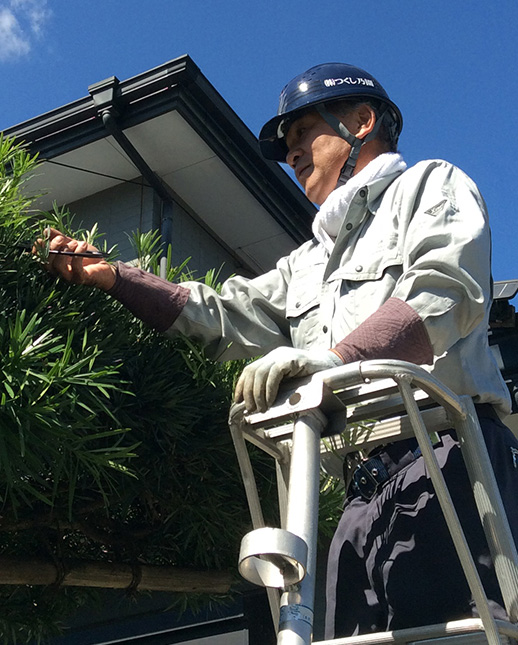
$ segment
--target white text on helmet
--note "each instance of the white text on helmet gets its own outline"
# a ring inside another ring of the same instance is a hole
[[[326,87],[330,87],[337,86],[345,84],[352,85],[361,85],[365,86],[374,87],[374,82],[370,79],[362,78],[344,77],[346,78],[328,79],[323,80]]]

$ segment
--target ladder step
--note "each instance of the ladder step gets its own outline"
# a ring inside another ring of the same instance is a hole
[[[474,618],[433,625],[393,631],[376,633],[315,642],[312,645],[443,645],[489,645],[481,620]],[[508,637],[518,638],[518,626],[506,621],[497,620],[496,623],[499,630],[502,645],[509,645],[516,642]]]

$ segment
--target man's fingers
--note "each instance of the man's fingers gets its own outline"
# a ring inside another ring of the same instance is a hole
[[[84,271],[81,256],[76,257],[67,255],[52,254],[48,257],[47,266],[48,270],[54,275],[58,275],[67,281],[73,283],[82,283]],[[84,252],[88,246],[87,242],[82,242],[60,235],[56,235],[50,243],[50,249],[61,251]]]
[[[70,246],[75,240],[55,229],[49,228],[44,230],[45,242],[48,242],[49,249],[58,250],[73,250],[72,246]]]
[[[237,382],[234,393],[234,402],[236,403],[240,403],[243,399],[243,372],[242,372]]]
[[[241,396],[245,404],[246,410],[253,413],[256,409],[254,394],[255,372],[252,365],[246,367],[242,374],[240,379],[241,387]]]
[[[70,260],[70,281],[77,284],[82,283],[84,274],[83,258],[79,256],[77,257],[69,256]],[[87,242],[78,242],[74,240],[69,244],[70,249],[76,252],[81,253],[87,250],[88,246]]]
[[[69,251],[73,250],[72,246],[73,240],[61,234],[56,234],[48,243],[48,249],[55,251]],[[63,256],[55,255],[49,255],[48,260],[48,264],[51,269],[57,269],[66,266],[66,262],[63,262]],[[47,243],[44,241],[42,247]]]
[[[279,384],[283,376],[282,368],[273,360],[268,356],[258,361],[250,366],[253,370],[253,383],[251,383],[249,397],[254,409],[260,412],[265,412],[275,399]],[[245,400],[248,397],[245,391]],[[248,405],[246,409],[250,410]]]
[[[33,252],[39,249],[44,250],[48,246],[49,249],[56,250],[70,250],[67,245],[72,240],[55,229],[46,228],[44,232],[44,237],[37,239],[33,248]],[[49,231],[53,233],[51,238],[50,235]]]
[[[235,389],[234,400],[237,402],[244,401],[246,410],[251,413],[261,409],[261,402],[264,402],[265,398],[260,392],[261,384],[261,377],[263,365],[262,364],[263,358],[244,368]]]
[[[50,256],[47,264],[47,268],[52,275],[60,277],[64,279],[68,282],[72,282],[73,280],[70,256],[58,255]]]
[[[70,251],[75,252],[95,251],[99,250],[95,246],[83,241],[79,241],[66,235],[55,229],[51,228],[48,228],[44,230],[45,240],[38,240],[39,243],[49,243],[49,249],[59,251]]]
[[[73,239],[64,234],[60,231],[51,227],[46,227],[43,233],[46,241],[54,242],[57,238],[61,238],[60,242],[64,240],[66,244]]]
[[[246,410],[251,413],[256,411],[265,412],[272,405],[276,398],[279,386],[284,376],[285,369],[270,360],[263,358],[246,367],[243,371],[236,386],[234,398],[236,402],[244,401]]]
[[[268,367],[255,370],[254,374],[253,385],[251,393],[251,396],[254,407],[254,409],[260,412],[265,412],[267,408],[266,401],[265,386],[266,388],[266,381],[268,374]]]
[[[268,373],[263,389],[264,395],[264,409],[271,407],[276,400],[279,388],[287,369],[282,369],[282,367],[274,363]]]
[[[234,399],[237,403],[244,401],[246,410],[251,412],[255,411],[255,404],[253,398],[253,372],[249,369],[253,366],[247,366],[241,374],[235,388]]]

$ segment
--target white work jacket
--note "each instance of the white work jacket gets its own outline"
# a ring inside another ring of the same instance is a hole
[[[404,172],[375,180],[357,191],[345,214],[331,256],[316,239],[309,241],[278,262],[276,268],[254,279],[234,277],[225,282],[220,296],[201,282],[181,283],[190,289],[189,300],[169,333],[182,332],[200,339],[206,346],[210,356],[223,360],[261,355],[279,346],[326,349],[333,347],[372,314],[390,297],[399,298],[411,306],[424,321],[435,355],[434,365],[425,367],[457,394],[470,394],[477,403],[490,402],[503,417],[510,412],[510,397],[488,343],[488,318],[491,299],[490,259],[490,235],[485,204],[474,182],[455,166],[439,159],[421,162]]]

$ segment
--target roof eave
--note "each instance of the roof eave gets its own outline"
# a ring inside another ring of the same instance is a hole
[[[298,244],[311,237],[311,223],[316,209],[277,163],[267,161],[261,156],[257,139],[205,77],[189,56],[185,55],[124,81],[117,82],[116,99],[117,119],[121,129],[126,129],[175,109],[215,152],[283,228]],[[107,133],[100,118],[98,104],[89,96],[5,130],[5,134],[24,141],[31,152],[43,159],[50,159],[105,137]]]

